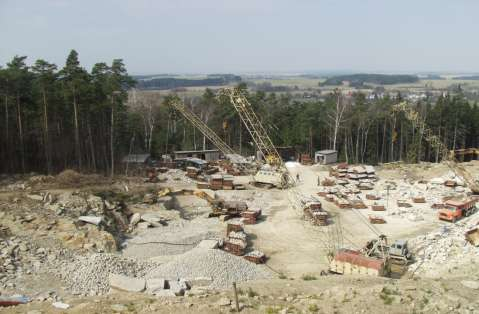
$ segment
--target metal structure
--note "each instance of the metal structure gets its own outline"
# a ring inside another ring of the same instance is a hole
[[[285,167],[282,159],[274,145],[271,139],[268,135],[260,120],[254,111],[251,105],[247,99],[238,88],[234,89],[223,89],[221,94],[228,96],[231,102],[235,108],[251,136],[255,144],[265,160],[267,164],[278,167]]]
[[[226,156],[236,154],[234,150],[227,144],[210,128],[194,113],[188,109],[185,105],[179,98],[174,98],[169,104],[176,110],[195,127],[214,145]]]
[[[405,102],[402,102],[393,106],[393,113],[403,112],[406,118],[411,121],[414,127],[422,129],[425,140],[434,148],[440,150],[442,160],[456,175],[464,179],[473,193],[479,194],[479,186],[476,181],[465,169],[458,165],[454,155],[440,139],[439,137],[435,135],[431,129],[427,128],[424,119],[421,118],[418,112],[413,109]]]

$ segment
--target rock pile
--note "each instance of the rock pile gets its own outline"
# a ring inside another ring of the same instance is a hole
[[[409,242],[415,253],[416,262],[409,267],[409,271],[413,272],[418,275],[423,275],[429,277],[439,277],[442,271],[447,271],[464,264],[469,263],[473,260],[479,261],[479,247],[475,247],[465,240],[465,232],[474,226],[479,222],[475,221],[461,222],[454,225],[444,226],[440,229],[434,232],[419,236]]]
[[[4,288],[8,287],[13,288],[15,285],[15,280],[25,274],[30,274],[33,272],[38,271],[46,259],[47,257],[47,253],[46,249],[36,247],[30,243],[29,239],[24,239],[17,237],[12,237],[0,241],[0,285]]]
[[[159,266],[147,274],[147,278],[163,278],[172,280],[179,279],[184,279],[188,280],[201,277],[211,277],[212,281],[208,287],[211,288],[225,288],[230,287],[233,282],[239,282],[251,280],[271,278],[272,273],[263,266],[254,264],[244,259],[216,249],[208,249],[196,248],[192,250],[176,257],[171,261]]]
[[[73,294],[82,295],[100,295],[108,292],[110,288],[109,279],[110,274],[117,274],[132,277],[143,277],[159,264],[148,262],[143,262],[130,258],[126,258],[112,254],[93,254],[88,256],[73,256],[68,260],[62,260],[54,264],[56,271],[56,275],[60,277],[66,284],[66,288]]]

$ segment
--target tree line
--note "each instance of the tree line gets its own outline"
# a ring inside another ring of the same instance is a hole
[[[240,85],[254,109],[261,119],[276,146],[293,146],[298,154],[308,154],[313,156],[315,151],[322,149],[334,149],[338,151],[340,160],[352,163],[367,163],[374,164],[401,161],[413,163],[421,161],[437,162],[442,159],[441,152],[431,147],[424,135],[424,129],[429,128],[451,149],[474,147],[479,146],[479,108],[477,103],[471,103],[461,91],[443,95],[436,99],[429,98],[410,105],[420,115],[425,125],[415,125],[407,119],[403,112],[393,112],[393,106],[403,101],[402,95],[372,100],[367,99],[365,95],[359,92],[347,97],[338,92],[331,93],[324,101],[305,101],[295,100],[289,93],[267,93],[262,91],[250,92],[245,83]],[[187,105],[233,148],[244,155],[253,155],[255,149],[247,131],[228,99],[218,97],[213,90],[206,89],[202,96],[185,98]],[[167,106],[168,96],[161,101],[150,94],[149,99],[156,99],[157,113],[155,123],[155,132],[150,135],[152,152],[170,153],[179,149],[202,149],[213,148],[194,128],[177,113]],[[152,104],[153,100],[145,102]]]
[[[89,72],[80,65],[77,52],[73,49],[69,54],[63,67],[59,69],[56,65],[41,59],[35,61],[31,67],[26,65],[27,56],[16,56],[4,67],[0,68],[0,94],[2,98],[0,137],[0,172],[6,173],[37,171],[47,173],[53,173],[66,168],[73,168],[83,171],[96,171],[103,170],[113,173],[117,155],[121,156],[124,144],[129,140],[125,138],[126,132],[127,110],[125,105],[128,91],[135,83],[129,75],[122,60],[117,58],[109,64],[102,62],[96,63]]]
[[[25,173],[29,172],[56,173],[66,168],[109,174],[119,173],[123,168],[119,167],[122,157],[130,153],[151,153],[153,157],[159,158],[176,150],[209,149],[214,147],[179,114],[167,105],[171,97],[164,92],[134,90],[135,82],[128,73],[122,60],[116,59],[109,64],[102,62],[96,63],[89,72],[79,64],[78,52],[71,50],[62,69],[44,60],[36,60],[32,66],[27,66],[25,56],[16,56],[0,70],[0,173]],[[476,103],[471,103],[461,91],[445,95],[435,99],[429,98],[411,105],[425,121],[425,125],[415,126],[401,113],[393,113],[392,107],[403,100],[401,95],[370,100],[360,92],[347,97],[338,92],[331,93],[325,100],[303,101],[294,99],[290,94],[248,90],[246,84],[242,83],[237,86],[242,89],[277,146],[293,146],[297,152],[312,155],[319,149],[337,149],[341,161],[376,164],[402,160],[408,162],[439,161],[441,152],[431,148],[424,137],[424,127],[430,128],[451,149],[478,146],[479,124],[479,109]],[[235,150],[244,155],[254,155],[255,148],[247,131],[228,99],[218,96],[214,90],[206,88],[202,95],[183,97],[186,104]]]

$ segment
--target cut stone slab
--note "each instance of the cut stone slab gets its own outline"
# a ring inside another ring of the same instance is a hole
[[[213,281],[213,278],[211,277],[198,277],[191,279],[187,279],[186,281],[190,287],[201,287],[201,286],[205,287],[211,285]]]
[[[55,302],[51,304],[53,305],[52,306],[59,309],[63,309],[67,310],[66,309],[70,308],[70,305],[62,302]]]
[[[159,290],[154,293],[155,296],[160,297],[176,297],[175,293],[168,289],[163,289],[165,290]]]
[[[160,290],[164,290],[166,286],[166,281],[165,279],[157,278],[146,279],[146,288],[149,293],[156,294],[156,292]]]
[[[145,213],[141,215],[141,220],[151,223],[160,223],[163,219],[163,218],[155,213]]]
[[[197,246],[198,248],[213,249],[217,249],[218,247],[218,241],[216,240],[202,240]]]
[[[461,284],[466,287],[471,289],[478,290],[479,290],[479,281],[463,280],[465,281],[461,281]]]
[[[39,201],[43,201],[43,196],[34,194],[28,194],[27,197],[33,200]]]
[[[92,216],[81,216],[77,219],[80,221],[81,221],[92,224],[97,225],[98,225],[102,222],[103,218],[102,217]]]
[[[144,291],[146,286],[146,282],[145,279],[128,277],[126,276],[115,274],[111,274],[110,272],[109,278],[109,282],[111,287],[117,289],[130,292],[140,292]]]
[[[120,312],[126,312],[128,308],[125,305],[121,304],[114,304],[110,306],[113,311]]]
[[[138,222],[137,228],[140,229],[147,229],[152,225],[148,222],[140,222],[139,224]]]

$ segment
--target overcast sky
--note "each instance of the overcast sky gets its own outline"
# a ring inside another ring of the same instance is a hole
[[[479,72],[479,1],[475,0],[238,0],[62,0],[0,0],[0,64],[4,64],[15,55],[27,55],[31,62],[39,57],[62,66],[70,49],[77,49],[83,66],[89,69],[96,62],[104,61],[109,62],[114,58],[123,58],[131,74],[233,72],[237,73],[266,72],[294,72],[344,70],[377,72],[381,71],[392,72],[441,71]]]

